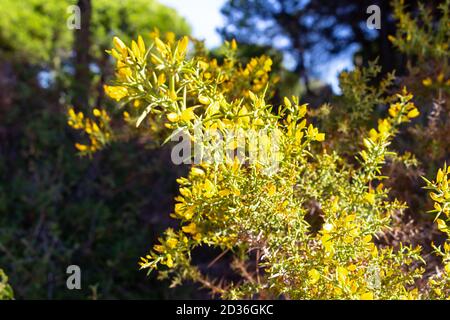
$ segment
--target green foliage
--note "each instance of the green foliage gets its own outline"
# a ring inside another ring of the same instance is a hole
[[[390,73],[375,85],[373,84],[381,72],[381,66],[377,65],[377,61],[369,62],[368,67],[364,68],[356,67],[354,71],[350,72],[342,72],[340,75],[340,85],[344,101],[336,109],[336,114],[340,117],[336,122],[340,122],[339,120],[344,120],[344,115],[347,115],[346,120],[352,123],[352,126],[357,127],[361,126],[365,124],[367,127],[367,122],[373,114],[377,106],[388,104],[394,100],[390,97],[386,97],[386,93],[392,84],[395,77],[393,73]]]
[[[0,22],[0,47],[2,55],[7,54],[11,58],[28,61],[32,63],[43,64],[51,63],[56,58],[65,59],[69,58],[72,46],[73,36],[73,31],[67,27],[67,20],[73,12],[68,10],[69,6],[77,4],[77,0],[61,0],[57,1],[31,0],[16,1],[12,0],[3,0],[2,5],[3,16]],[[92,23],[91,32],[93,45],[90,52],[94,57],[101,58],[104,54],[104,50],[108,47],[111,36],[116,35],[127,38],[139,31],[145,31],[149,33],[156,27],[165,32],[170,30],[180,35],[188,34],[191,30],[186,21],[178,15],[176,11],[161,4],[155,0],[130,0],[120,1],[92,0]]]
[[[424,4],[419,4],[418,16],[414,16],[408,11],[408,7],[404,0],[394,0],[392,2],[394,9],[394,14],[397,20],[397,33],[395,37],[391,35],[390,39],[400,51],[410,56],[414,55],[418,57],[420,62],[425,62],[425,59],[442,59],[443,63],[448,63],[448,59],[450,54],[448,45],[450,40],[450,35],[448,22],[449,18],[450,2],[447,0],[443,1],[434,12]],[[433,18],[439,17],[438,22]]]
[[[0,271],[0,300],[11,300],[14,298],[13,293],[13,291],[11,287],[8,283],[8,278],[7,276],[1,268]]]
[[[381,69],[376,60],[369,63],[367,67],[357,67],[352,71],[345,71],[340,74],[339,79],[339,84],[342,91],[341,95],[334,98],[331,104],[326,104],[317,109],[310,112],[311,116],[316,116],[320,123],[321,129],[329,133],[329,142],[336,151],[351,153],[356,151],[359,147],[360,143],[353,141],[355,136],[366,135],[370,129],[374,124],[374,115],[381,115],[379,109],[388,105],[396,99],[396,96],[389,94],[395,78],[394,73],[389,73],[383,78],[379,80]]]
[[[176,11],[161,4],[156,0],[129,0],[121,1],[93,0],[93,11],[92,24],[93,44],[92,51],[94,56],[103,58],[105,49],[109,48],[111,36],[115,35],[131,42],[131,37],[139,32],[143,33],[144,38],[149,38],[150,33],[156,28],[164,33],[170,31],[179,36],[190,34],[190,27],[184,18],[180,17]]]
[[[424,178],[427,184],[426,189],[430,190],[430,196],[434,203],[434,210],[430,211],[431,213],[436,214],[435,221],[439,230],[449,236],[450,236],[450,166],[448,169],[445,164],[443,168],[438,170],[435,181],[430,181]],[[447,237],[447,239],[442,247],[433,245],[435,254],[441,258],[444,266],[438,270],[437,274],[433,275],[429,283],[430,289],[430,297],[440,299],[448,297],[450,293],[450,241]]]
[[[2,8],[3,16],[0,22],[0,46],[2,55],[6,55],[10,58],[25,60],[34,63],[50,62],[55,57],[63,53],[66,57],[70,49],[72,36],[70,31],[66,27],[66,8],[76,1],[53,1],[31,0],[20,1],[8,0],[2,1]]]
[[[434,210],[430,212],[437,214],[435,220],[438,226],[438,229],[450,236],[450,184],[449,186],[450,178],[450,166],[448,169],[445,164],[443,168],[438,170],[435,181],[431,182],[426,179],[427,185],[426,189],[431,190],[430,195],[431,198],[434,202]]]
[[[443,162],[447,160],[450,153],[450,138],[448,134],[450,127],[450,119],[448,115],[450,111],[450,78],[449,59],[450,33],[449,16],[450,0],[444,0],[441,5],[433,10],[423,4],[415,16],[403,1],[393,1],[398,26],[396,35],[390,37],[393,43],[407,58],[408,72],[400,81],[416,92],[423,116],[420,121],[410,132],[411,139],[415,141],[414,147],[416,155],[425,167],[425,172],[431,176]]]

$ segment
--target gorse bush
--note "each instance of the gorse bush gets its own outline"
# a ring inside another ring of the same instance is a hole
[[[399,80],[416,94],[421,105],[422,116],[419,122],[408,130],[411,137],[415,141],[414,148],[417,156],[423,163],[427,174],[431,175],[447,160],[450,153],[450,139],[448,133],[450,129],[450,123],[448,115],[450,111],[450,72],[449,67],[450,47],[450,30],[449,19],[450,1],[444,1],[433,11],[424,5],[419,6],[417,17],[408,11],[404,1],[396,0],[393,4],[395,17],[397,21],[397,33],[389,37],[394,45],[406,57],[407,74]]]
[[[417,282],[424,279],[425,263],[420,254],[422,248],[404,244],[398,246],[382,245],[376,241],[392,226],[392,217],[406,208],[406,204],[391,197],[384,181],[390,178],[381,173],[386,160],[399,158],[391,145],[398,132],[421,113],[412,101],[413,95],[404,88],[385,100],[376,88],[367,90],[389,104],[386,114],[378,120],[376,126],[363,134],[360,147],[346,149],[344,157],[339,151],[326,147],[326,136],[308,118],[308,106],[300,103],[297,97],[285,97],[282,104],[272,105],[268,102],[274,90],[270,58],[261,56],[242,66],[236,58],[236,41],[227,42],[223,61],[209,58],[197,45],[193,54],[188,56],[189,39],[185,36],[177,42],[172,36],[162,40],[156,34],[151,45],[146,45],[141,37],[127,46],[118,38],[114,38],[114,48],[108,52],[116,59],[116,79],[104,89],[110,97],[120,102],[122,123],[104,110],[94,109],[92,118],[69,109],[69,125],[86,133],[88,141],[75,145],[82,154],[90,154],[122,136],[124,130],[168,142],[181,132],[190,143],[187,155],[183,153],[183,162],[193,164],[187,176],[178,178],[179,194],[171,217],[178,220],[179,228],[168,228],[153,249],[140,260],[140,268],[158,272],[161,279],[170,278],[174,286],[184,281],[196,281],[222,298],[360,299],[409,299],[449,297],[449,243],[435,251],[443,257],[444,267],[430,279],[426,287],[417,287]],[[212,263],[226,256],[230,263],[229,268],[236,276],[217,280],[193,262],[194,250],[204,247],[213,247],[223,252]],[[448,169],[439,171],[436,183],[428,182],[438,213],[449,216]],[[440,230],[449,232],[443,219],[437,219]],[[217,133],[218,139],[204,137],[210,131]],[[200,151],[200,157],[191,156],[192,149]],[[370,108],[371,101],[358,100]],[[392,79],[388,78],[381,88],[388,86]],[[217,151],[217,144],[223,152],[209,153]],[[351,77],[366,77],[354,73]],[[365,122],[366,114],[359,119]]]
[[[431,198],[434,202],[434,208],[431,212],[437,214],[436,222],[439,230],[446,234],[448,238],[450,235],[450,189],[449,185],[450,179],[450,168],[445,165],[443,168],[438,170],[435,181],[431,182],[426,179],[424,179],[427,183],[426,189],[431,190],[430,195]],[[441,257],[444,264],[444,269],[439,271],[435,276],[432,276],[429,282],[430,288],[429,293],[430,297],[434,298],[449,297],[450,293],[450,242],[447,237],[447,241],[443,244],[443,248],[434,246],[434,249],[437,255]]]

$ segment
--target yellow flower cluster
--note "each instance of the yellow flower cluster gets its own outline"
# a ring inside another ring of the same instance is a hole
[[[435,221],[439,230],[444,233],[450,236],[450,167],[445,166],[438,170],[435,181],[430,181],[423,177],[427,184],[426,189],[430,190],[429,194],[434,203],[434,209],[430,212],[436,214],[436,218]],[[450,299],[450,240],[447,238],[446,242],[444,243],[443,248],[434,246],[435,252],[443,260],[443,269],[430,279],[429,283],[430,289],[429,298],[436,299]]]
[[[435,181],[431,182],[425,179],[428,185],[426,188],[431,190],[430,195],[431,198],[434,202],[434,211],[437,215],[436,222],[439,230],[446,233],[450,236],[450,168],[445,165],[443,168],[438,170]]]
[[[369,150],[374,150],[377,144],[385,148],[397,131],[396,126],[397,126],[419,116],[419,112],[415,105],[410,101],[413,97],[404,87],[402,94],[398,94],[399,102],[391,104],[388,112],[390,117],[378,120],[378,126],[377,130],[373,128],[369,131],[369,137],[363,140],[365,147]],[[359,153],[364,161],[368,161],[368,153],[365,149]],[[384,161],[384,152],[381,152],[379,156],[379,161]]]
[[[394,122],[398,124],[402,123],[407,122],[412,119],[418,117],[420,113],[415,105],[410,101],[413,97],[412,95],[406,92],[406,87],[403,90],[403,95],[399,95],[401,101],[398,103],[392,104],[389,109],[389,115],[393,118]]]
[[[119,101],[128,95],[128,91],[127,88],[119,86],[114,86],[104,85],[104,90],[107,95],[113,99],[117,101]]]
[[[275,85],[279,78],[270,75],[273,63],[271,58],[264,55],[252,58],[246,65],[242,65],[236,58],[236,52],[238,49],[236,42],[232,39],[231,43],[226,42],[225,49],[225,58],[223,64],[219,64],[216,58],[211,59],[206,55],[196,55],[198,59],[198,66],[202,74],[203,80],[207,83],[217,80],[218,91],[231,99],[239,99],[243,96],[248,98],[250,94],[249,91],[256,94],[262,93],[270,82]]]
[[[89,118],[86,118],[82,112],[76,113],[73,108],[68,108],[68,125],[74,129],[82,131],[88,136],[90,143],[89,145],[85,144],[76,143],[75,146],[81,154],[90,154],[98,150],[110,141],[111,137],[111,130],[109,124],[111,120],[106,111],[95,108],[93,110],[93,114],[96,119],[96,121]]]
[[[445,77],[443,72],[440,72],[436,78],[435,81],[435,83],[439,86],[445,85],[446,87],[450,86],[450,79],[447,79],[445,82]],[[422,80],[422,83],[425,87],[429,87],[433,85],[433,81],[431,77],[427,77]]]
[[[433,17],[434,13],[426,6],[419,6],[419,15],[414,15],[409,12],[408,7],[404,0],[393,0],[392,3],[394,11],[394,16],[397,21],[397,32],[395,36],[391,35],[388,36],[389,39],[402,53],[413,54],[418,57],[420,62],[433,59],[445,61],[449,56],[449,33],[450,27],[449,22],[449,0],[443,1],[437,8],[437,14]]]

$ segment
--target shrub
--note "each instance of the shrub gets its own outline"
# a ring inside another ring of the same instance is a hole
[[[430,195],[431,198],[434,202],[434,209],[430,212],[437,215],[435,221],[439,230],[447,235],[447,237],[450,236],[450,190],[449,186],[450,180],[450,168],[445,165],[443,168],[438,170],[435,181],[432,182],[425,179],[427,184],[426,189],[431,190]],[[447,238],[443,245],[443,249],[441,246],[434,246],[435,252],[443,260],[443,268],[439,269],[436,275],[432,276],[429,282],[430,289],[429,294],[429,298],[448,298],[450,295],[450,240]]]
[[[105,88],[107,95],[121,102],[126,123],[139,127],[140,133],[146,135],[156,132],[166,136],[165,143],[181,133],[201,152],[199,158],[183,155],[184,163],[194,163],[188,175],[177,180],[180,187],[172,217],[179,221],[179,229],[168,228],[159,242],[140,262],[141,269],[158,270],[160,278],[171,278],[174,286],[189,279],[198,282],[223,298],[248,298],[283,297],[299,299],[414,299],[426,297],[447,298],[446,276],[430,280],[428,288],[420,291],[414,283],[423,277],[424,261],[420,255],[420,248],[401,244],[397,247],[377,245],[377,239],[390,229],[393,215],[406,208],[405,204],[390,197],[381,170],[387,158],[396,158],[396,153],[388,148],[401,127],[420,114],[405,88],[390,103],[388,113],[362,140],[363,148],[354,154],[354,161],[322,146],[326,135],[307,122],[307,105],[301,105],[297,97],[285,98],[282,105],[272,106],[266,102],[271,91],[270,60],[264,57],[254,59],[244,67],[235,60],[236,42],[227,43],[227,53],[222,64],[200,53],[187,58],[188,39],[162,41],[157,37],[148,49],[140,36],[129,48],[118,38],[113,39],[115,47],[109,52],[116,60],[117,76],[112,85]],[[236,272],[237,278],[221,280],[209,277],[204,270],[193,263],[193,251],[205,245],[219,249],[231,256],[230,268]],[[120,136],[111,133],[103,142],[94,145],[95,149]],[[209,137],[208,132],[217,133],[218,139]],[[77,127],[90,135],[85,125]],[[97,131],[106,138],[108,132]],[[91,146],[80,151],[91,152]]]

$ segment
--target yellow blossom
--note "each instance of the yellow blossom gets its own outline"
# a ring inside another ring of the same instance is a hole
[[[197,233],[197,227],[195,223],[193,222],[189,224],[190,225],[184,226],[182,227],[182,231],[186,233],[192,234],[193,235]]]
[[[170,238],[166,240],[166,245],[167,243],[168,248],[172,249],[175,248],[178,242],[178,240],[174,238]]]
[[[83,151],[82,152],[87,150],[88,148],[88,146],[82,144],[76,143],[75,142],[75,146],[79,151]]]
[[[432,79],[428,77],[429,78],[425,78],[422,82],[423,85],[426,86],[431,86],[432,84]]]
[[[114,86],[104,85],[104,89],[106,94],[113,99],[117,100],[118,101],[122,99],[128,95],[128,91],[127,88],[120,86]]]

